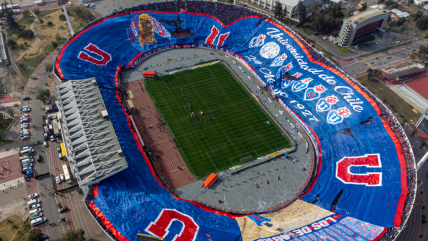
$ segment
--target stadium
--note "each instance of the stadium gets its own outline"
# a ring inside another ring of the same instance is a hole
[[[97,222],[113,240],[137,240],[144,235],[172,240],[394,240],[405,225],[413,207],[416,193],[416,171],[414,157],[408,140],[399,122],[377,97],[280,22],[257,11],[225,3],[204,1],[169,1],[144,4],[119,10],[92,22],[75,33],[62,47],[55,61],[54,73],[64,84],[57,86],[58,102],[66,135],[67,154],[74,177],[85,194],[84,201]],[[116,159],[98,163],[101,153],[89,160],[94,151],[104,152],[105,156],[114,149]],[[90,114],[100,110],[103,119],[109,119],[112,124],[103,126],[96,115]],[[109,138],[96,141],[90,138],[103,138],[104,132]],[[117,141],[121,148],[109,142]],[[97,132],[110,127],[111,131]]]

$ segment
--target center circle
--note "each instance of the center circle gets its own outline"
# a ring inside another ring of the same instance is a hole
[[[224,113],[224,108],[219,104],[215,102],[205,102],[207,103],[203,103],[198,109],[198,115],[202,110],[203,112],[205,117],[217,118],[221,117]]]

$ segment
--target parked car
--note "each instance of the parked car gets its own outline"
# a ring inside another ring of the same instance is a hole
[[[47,105],[51,103],[51,101],[45,101],[44,104]]]
[[[29,139],[29,135],[24,135],[26,136],[22,136],[21,139],[22,140]]]
[[[30,100],[30,97],[27,96],[22,99],[24,100]]]
[[[63,207],[57,211],[60,213],[65,212],[67,209],[68,211],[68,207],[64,207],[66,206]]]
[[[34,199],[38,197],[39,196],[38,193],[35,193],[31,194],[27,197],[30,199]]]
[[[56,176],[55,180],[56,178],[56,183],[59,184],[61,183],[60,177],[59,176]]]
[[[47,133],[44,133],[44,139],[47,140],[49,139],[49,137]]]
[[[21,124],[21,129],[29,128],[28,127],[28,123],[25,123]]]
[[[28,118],[22,118],[24,119],[20,119],[20,123],[28,122]]]
[[[30,116],[28,114],[24,114],[20,117],[23,118],[28,118]]]
[[[24,106],[20,108],[22,110],[30,107],[28,106]]]
[[[33,165],[33,163],[25,163],[21,166],[26,167],[32,167]]]
[[[49,120],[47,118],[45,121],[46,125],[49,125]]]
[[[30,210],[38,208],[40,208],[41,205],[39,204],[34,204],[29,207],[30,209]]]
[[[43,144],[45,147],[48,147],[48,145],[46,141],[44,141]]]
[[[55,140],[53,135],[51,135],[50,138],[50,139],[53,143]]]
[[[60,178],[63,183],[65,180],[65,178],[63,174],[60,174]]]
[[[40,217],[44,215],[43,214],[42,212],[38,212],[33,214],[30,216],[30,219],[35,219]]]
[[[30,108],[24,108],[26,109],[22,109],[22,111],[27,112],[31,111],[30,110]]]
[[[23,171],[25,172],[32,169],[32,167],[23,167]]]

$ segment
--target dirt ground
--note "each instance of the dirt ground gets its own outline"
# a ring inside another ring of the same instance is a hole
[[[39,38],[40,38],[40,42],[30,50],[27,54],[29,56],[34,56],[40,54],[46,46],[51,44],[51,41],[56,41],[55,37],[58,33],[62,37],[67,38],[70,36],[69,32],[68,27],[65,21],[59,20],[59,16],[64,13],[60,10],[54,12],[43,17],[43,24],[41,24],[39,20],[34,26],[34,28],[37,33]],[[52,22],[54,26],[49,26],[47,23]],[[69,19],[72,21],[74,18]]]

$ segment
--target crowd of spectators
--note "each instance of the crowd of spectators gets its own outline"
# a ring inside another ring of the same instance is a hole
[[[329,67],[333,68],[340,72],[346,76],[370,96],[377,104],[381,112],[381,117],[388,123],[400,142],[407,168],[407,175],[408,193],[402,218],[402,227],[397,227],[389,228],[387,232],[381,240],[391,240],[395,238],[403,226],[405,221],[409,215],[413,205],[416,192],[416,170],[414,157],[411,148],[411,146],[405,134],[398,121],[393,115],[391,111],[374,95],[357,81],[356,81],[324,56],[324,55],[313,48],[306,40],[302,39],[293,31],[284,25],[280,23],[282,25],[296,36],[306,48],[314,60],[324,64]],[[130,14],[134,11],[147,10],[173,12],[177,12],[182,9],[192,12],[208,14],[212,15],[219,19],[223,24],[227,25],[232,23],[238,19],[247,16],[259,16],[262,21],[266,19],[274,19],[262,13],[243,7],[219,2],[199,1],[186,1],[179,0],[175,1],[148,3],[119,10],[106,16],[109,16],[123,13]],[[179,19],[177,22],[171,21],[167,23],[178,27],[172,34],[178,37],[183,37],[193,34],[188,31],[181,29]],[[81,31],[98,23],[103,21],[104,17],[95,20],[76,32],[70,39]],[[107,232],[101,221],[97,219]]]

